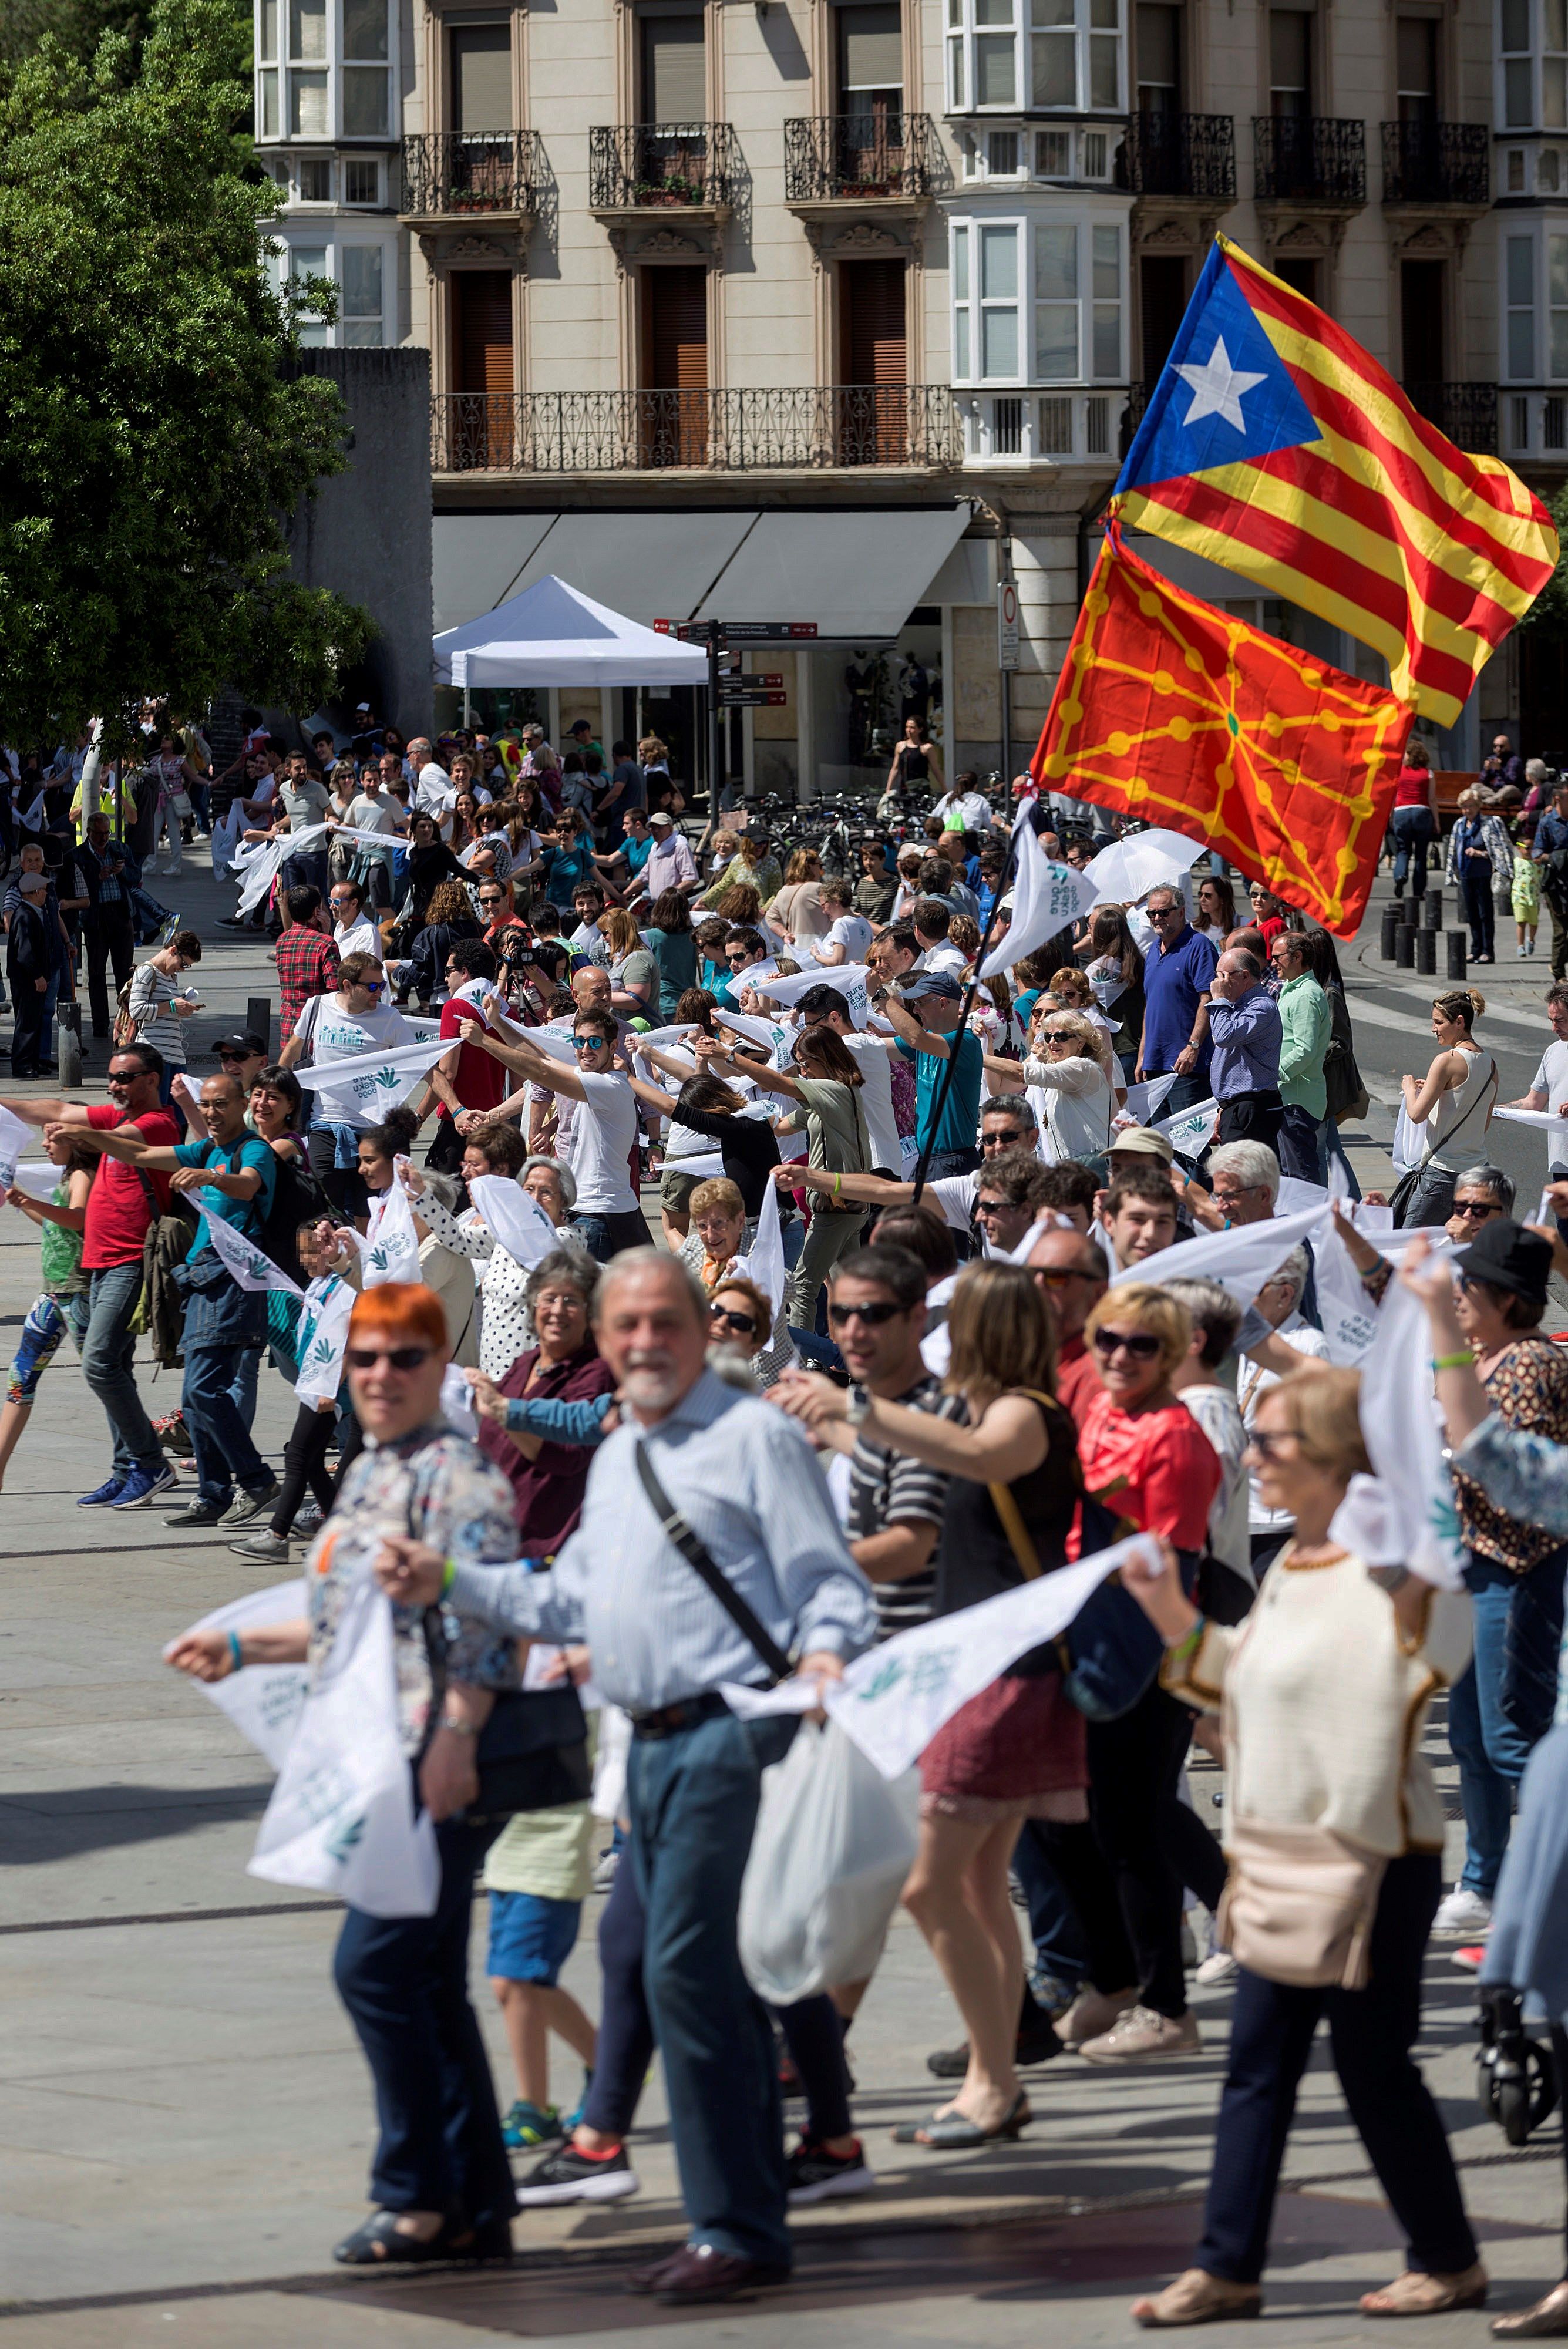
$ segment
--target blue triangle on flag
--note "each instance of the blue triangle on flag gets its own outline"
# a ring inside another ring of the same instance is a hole
[[[1216,243],[1210,254],[1115,487],[1116,493],[1251,459],[1321,439],[1321,430]]]

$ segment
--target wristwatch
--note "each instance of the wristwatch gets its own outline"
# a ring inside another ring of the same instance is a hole
[[[470,1722],[447,1716],[443,1712],[439,1723],[440,1727],[460,1736],[477,1737],[480,1733],[479,1726]]]
[[[850,1399],[846,1405],[844,1415],[846,1422],[852,1429],[859,1430],[867,1416],[871,1406],[871,1399],[865,1390],[857,1387],[850,1389]]]

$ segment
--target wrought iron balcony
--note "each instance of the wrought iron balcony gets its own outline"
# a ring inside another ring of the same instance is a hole
[[[1483,124],[1399,120],[1382,123],[1384,204],[1488,206],[1490,201],[1490,133]]]
[[[433,471],[445,474],[482,471],[561,475],[688,469],[715,471],[885,467],[927,470],[958,464],[962,442],[950,390],[942,385],[897,385],[707,389],[436,395],[431,403]]]
[[[1471,454],[1494,455],[1498,453],[1498,391],[1494,384],[1476,382],[1409,381],[1401,387],[1417,413],[1438,429],[1461,450]]]
[[[874,109],[856,114],[786,119],[784,126],[785,197],[790,205],[898,201],[908,203],[929,199],[939,181],[940,157],[930,116]]]
[[[398,211],[404,218],[440,219],[477,214],[525,216],[535,210],[535,190],[539,177],[539,137],[534,130],[517,130],[488,134],[430,133],[403,138],[401,150],[401,191]]]
[[[1195,198],[1230,205],[1236,200],[1234,123],[1231,116],[1162,112],[1134,113],[1129,119],[1116,163],[1116,184],[1138,195]]]
[[[655,209],[729,208],[739,157],[732,127],[727,122],[689,122],[595,127],[590,129],[590,209],[597,212]]]
[[[1256,199],[1324,205],[1345,210],[1358,209],[1366,204],[1366,126],[1362,120],[1328,118],[1269,116],[1253,119]]]
[[[1120,417],[1116,454],[1119,461],[1125,461],[1147,408],[1152,386],[1148,381],[1135,379],[1129,383]]]

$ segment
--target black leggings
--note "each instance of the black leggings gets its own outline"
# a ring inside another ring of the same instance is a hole
[[[1126,1928],[1116,1880],[1090,1823],[1069,1825],[1035,1820],[1025,1822],[1024,1833],[1032,1836],[1055,1872],[1082,1928],[1089,1981],[1106,1995],[1127,1989],[1139,1981],[1139,1968]]]
[[[602,1982],[601,2013],[593,2079],[582,2116],[583,2126],[621,2140],[630,2129],[656,2043],[642,1978],[645,1918],[629,1848],[623,1850],[598,1928]],[[775,2011],[807,2098],[806,2135],[815,2141],[846,2137],[852,2132],[842,2023],[830,1998],[823,1994]]]
[[[1195,1816],[1178,1801],[1177,1787],[1190,1738],[1192,1713],[1156,1685],[1116,1722],[1088,1723],[1091,1812],[1096,1835],[1115,1878],[1128,1936],[1137,1959],[1142,2002],[1168,2019],[1179,2020],[1188,2011],[1180,1945],[1182,1890],[1188,1881],[1208,1906],[1210,1890],[1217,1904],[1224,1876],[1223,1857]],[[1197,1837],[1204,1837],[1212,1857],[1198,1849]]]
[[[357,1166],[343,1169],[336,1164],[336,1140],[334,1133],[325,1125],[312,1126],[307,1137],[310,1171],[320,1184],[335,1211],[350,1220],[366,1214],[369,1197],[365,1182]]]
[[[326,1467],[326,1455],[337,1417],[334,1409],[318,1410],[302,1402],[284,1451],[284,1470],[278,1502],[270,1522],[270,1530],[278,1537],[287,1537],[308,1487],[325,1515],[331,1509],[336,1489],[334,1475]]]

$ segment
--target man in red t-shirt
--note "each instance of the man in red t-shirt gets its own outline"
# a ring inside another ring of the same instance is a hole
[[[105,1409],[113,1439],[113,1462],[109,1478],[78,1504],[99,1508],[140,1508],[176,1481],[137,1390],[134,1370],[135,1340],[129,1329],[141,1295],[143,1241],[153,1214],[149,1187],[160,1214],[169,1207],[170,1185],[167,1175],[140,1176],[130,1166],[101,1157],[86,1207],[82,1266],[90,1278],[89,1319],[80,1350],[85,1381]],[[158,1101],[164,1065],[161,1055],[150,1045],[132,1043],[114,1052],[108,1070],[109,1104],[91,1106],[60,1098],[16,1097],[3,1103],[20,1120],[41,1128],[60,1123],[92,1134],[133,1127],[151,1144],[173,1145],[181,1139],[177,1121]]]
[[[1108,1269],[1103,1251],[1096,1241],[1069,1228],[1056,1227],[1043,1232],[1028,1254],[1024,1266],[1035,1281],[1046,1305],[1057,1341],[1056,1394],[1081,1430],[1089,1405],[1102,1391],[1098,1371],[1083,1337],[1085,1320],[1108,1286]]]
[[[483,939],[457,939],[449,947],[445,977],[449,992],[441,1015],[440,1034],[454,1040],[454,1048],[431,1071],[421,1114],[427,1114],[433,1102],[440,1103],[438,1132],[427,1153],[426,1164],[441,1172],[461,1167],[466,1131],[492,1116],[507,1094],[507,1071],[503,1063],[479,1047],[457,1042],[461,1020],[477,1020],[488,1034],[501,1033],[482,1018],[479,999],[493,983],[497,973],[496,956]]]

